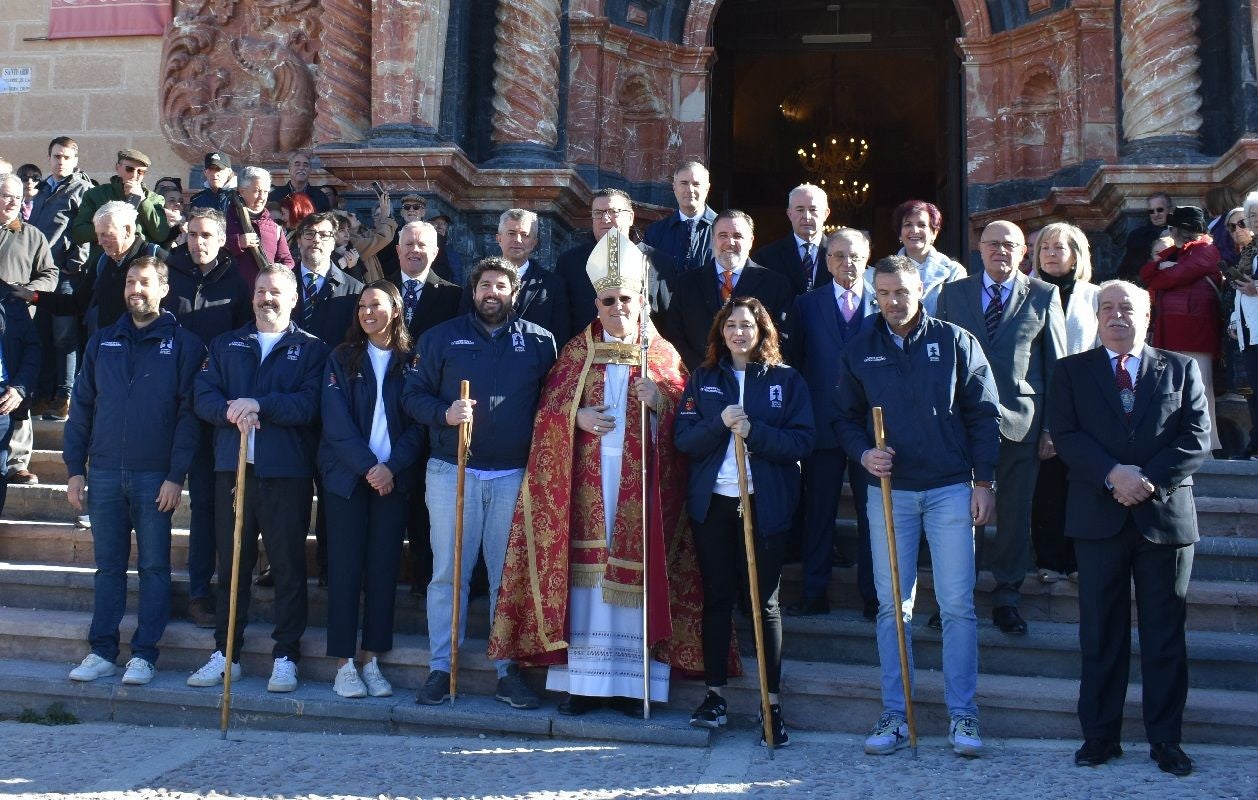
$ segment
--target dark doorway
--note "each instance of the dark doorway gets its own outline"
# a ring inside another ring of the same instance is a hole
[[[835,138],[865,139],[870,149],[856,178],[870,187],[862,206],[846,208],[836,197],[835,180],[825,187],[831,195],[831,223],[866,229],[873,238],[873,258],[895,252],[900,245],[890,223],[891,211],[906,198],[924,199],[939,205],[945,220],[937,248],[956,259],[968,252],[965,227],[963,81],[955,44],[961,28],[952,0],[777,0],[724,0],[717,13],[712,42],[717,54],[712,81],[710,125],[714,208],[738,207],[754,215],[757,243],[765,244],[790,232],[785,213],[789,189],[804,181],[819,182],[800,162],[797,150]]]

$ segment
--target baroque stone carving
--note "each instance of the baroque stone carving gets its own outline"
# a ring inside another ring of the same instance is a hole
[[[372,62],[371,12],[370,5],[359,0],[322,0],[319,48],[319,69],[316,83],[318,98],[315,104],[315,123],[314,142],[318,144],[328,142],[355,142],[361,140],[371,123],[371,77],[367,65]]]
[[[315,108],[315,62],[319,37],[319,0],[195,0],[181,3],[164,39],[160,107],[162,130],[174,150],[190,162],[198,162],[205,152],[221,149],[243,162],[283,162],[291,151],[310,144]]]
[[[1199,112],[1201,105],[1197,27],[1198,0],[1123,0],[1121,54],[1124,135],[1128,141],[1157,137],[1196,137],[1202,124]]]
[[[557,141],[560,29],[560,0],[515,0],[498,4],[496,12],[493,119],[492,140],[498,144],[533,144],[554,148]]]

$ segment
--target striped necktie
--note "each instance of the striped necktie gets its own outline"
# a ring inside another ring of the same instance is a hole
[[[303,308],[303,326],[307,326],[312,319],[318,291],[317,282],[317,276],[312,272],[306,272],[306,283]]]
[[[1003,312],[1002,295],[1002,287],[998,284],[994,284],[988,288],[991,295],[991,299],[984,314],[987,332],[989,337],[993,336],[1000,323]]]

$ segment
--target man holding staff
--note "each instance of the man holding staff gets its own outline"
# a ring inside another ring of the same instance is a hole
[[[560,714],[579,715],[607,704],[631,717],[643,716],[644,646],[650,646],[650,700],[667,701],[671,665],[697,672],[702,666],[697,565],[688,531],[679,530],[686,470],[673,445],[673,426],[685,378],[679,354],[643,317],[649,313],[642,290],[647,262],[628,236],[613,228],[591,253],[586,268],[594,290],[596,319],[566,345],[546,382],[535,423],[528,471],[512,524],[501,594],[490,643],[490,654],[549,666],[547,689],[569,693],[559,706]],[[648,564],[643,561],[643,498],[648,508]],[[641,376],[642,332],[647,335],[647,376]],[[643,642],[644,590],[648,611],[648,643]],[[648,407],[646,431],[642,430],[641,403]],[[644,432],[648,478],[643,482]],[[532,592],[533,585],[545,587],[542,594]]]
[[[493,619],[512,516],[519,495],[532,438],[531,426],[543,382],[556,357],[555,341],[548,331],[530,322],[511,318],[520,283],[518,273],[509,261],[494,257],[478,261],[469,278],[475,310],[429,329],[420,340],[414,368],[408,372],[402,400],[404,412],[428,428],[431,451],[426,470],[426,497],[430,515],[433,574],[426,601],[430,655],[430,675],[416,697],[418,703],[437,705],[450,697],[453,603],[466,610],[470,580],[478,551],[483,552],[489,577],[490,619]],[[516,708],[537,708],[540,702],[509,659],[495,660],[498,677],[496,698]],[[471,422],[472,446],[467,461],[463,509],[456,508],[459,428]],[[462,513],[463,525],[458,596],[454,591],[456,515]],[[470,384],[470,399],[459,399],[462,380]],[[459,645],[466,632],[466,613],[460,615]]]
[[[227,638],[235,514],[233,505],[241,432],[248,433],[240,574],[249,575],[258,557],[257,538],[261,534],[274,578],[273,670],[267,687],[272,693],[296,690],[300,642],[307,623],[307,582],[305,545],[316,453],[321,385],[329,347],[290,321],[297,299],[297,278],[290,268],[275,263],[259,271],[253,295],[254,322],[219,336],[211,343],[209,356],[196,379],[196,414],[215,427],[216,545],[219,560],[215,638],[216,650],[204,666],[187,678],[188,686],[217,686],[223,679]],[[237,610],[233,649],[232,680],[239,678],[239,661],[249,608],[249,584],[243,581],[237,587]]]
[[[914,601],[919,540],[924,532],[931,550],[935,593],[943,621],[943,665],[946,703],[950,717],[949,738],[956,753],[973,758],[982,748],[975,697],[978,665],[977,620],[974,605],[974,526],[988,522],[996,501],[993,480],[1000,446],[998,394],[989,366],[975,337],[959,327],[928,316],[921,304],[923,285],[915,264],[904,256],[889,256],[874,266],[874,290],[882,317],[843,350],[837,383],[836,429],[843,448],[865,468],[868,483],[867,498],[875,584],[879,600],[877,637],[882,679],[883,713],[865,743],[866,754],[889,754],[908,745],[906,693],[903,686],[895,612],[911,620]],[[894,608],[888,536],[879,482],[889,476],[902,609]],[[888,447],[876,449],[871,410],[883,407]],[[911,638],[905,625],[907,668],[912,671]]]

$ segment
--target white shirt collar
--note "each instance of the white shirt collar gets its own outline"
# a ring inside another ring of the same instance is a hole
[[[701,210],[693,216],[688,216],[679,209],[678,214],[680,219],[683,223],[691,221],[699,221],[703,216],[703,210]]]
[[[819,250],[821,246],[822,237],[819,233],[815,238],[815,240],[806,240],[802,239],[792,232],[792,236],[795,238],[797,253],[804,244],[811,244]]]
[[[1140,352],[1141,348],[1134,348],[1126,354],[1130,356],[1129,363],[1132,361],[1139,362],[1141,357]],[[1111,362],[1112,361],[1118,358],[1121,354],[1106,347],[1106,351]]]

